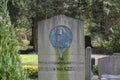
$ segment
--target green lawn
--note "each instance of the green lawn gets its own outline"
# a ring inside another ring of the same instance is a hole
[[[23,65],[38,66],[38,55],[34,53],[30,54],[20,54],[21,60]],[[32,79],[29,78],[28,80],[38,80],[38,78]]]
[[[20,55],[22,62],[23,65],[29,65],[34,66],[38,66],[38,55],[34,53],[35,54],[22,54]]]

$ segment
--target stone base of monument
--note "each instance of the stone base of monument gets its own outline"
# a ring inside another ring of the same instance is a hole
[[[120,75],[101,75],[101,80],[120,80]]]
[[[98,80],[98,75],[93,75],[95,74],[91,73],[91,80]]]
[[[93,75],[91,78],[91,80],[98,80],[98,75]]]

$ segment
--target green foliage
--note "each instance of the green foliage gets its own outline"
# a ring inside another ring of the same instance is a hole
[[[93,68],[93,69],[92,71],[94,75],[98,75],[98,65],[94,65]]]
[[[93,22],[98,23],[102,22],[100,21],[104,19],[102,19],[103,17],[104,12],[103,9],[104,5],[103,7],[103,1],[101,0],[93,0],[92,5],[92,12],[93,18]]]
[[[22,43],[24,39],[25,40],[27,41],[30,42],[32,34],[31,31],[32,25],[33,27],[32,17],[34,17],[36,12],[35,10],[36,8],[36,4],[35,6],[36,2],[35,2],[36,0],[33,1],[29,0],[30,1],[24,0],[9,0],[7,6],[8,4],[8,9],[10,17],[11,22],[13,26],[15,29],[14,29],[17,35],[17,38],[20,44],[18,45],[20,45],[20,49],[22,48],[26,48],[27,50],[27,46],[25,43],[25,45]]]
[[[17,39],[19,42],[19,48],[20,50],[27,49],[28,49],[29,43],[30,45],[31,33],[32,35],[31,29],[23,28],[19,28],[18,27],[14,28],[14,29],[16,33]]]
[[[0,44],[0,63],[1,61],[0,66],[0,73],[1,71],[0,75],[1,79],[8,80],[8,79],[11,80],[15,79],[16,80],[25,80],[24,77],[25,79],[24,74],[24,72],[22,72],[21,64],[19,59],[18,50],[18,44],[13,30],[12,27],[11,27],[6,24],[4,24],[2,23],[0,27],[1,28],[0,31],[0,35],[1,39]]]
[[[32,66],[24,65],[23,67],[26,72],[27,72],[27,76],[32,79],[38,78],[38,67],[36,66]]]
[[[38,0],[37,4],[37,8],[38,8],[36,12],[37,18],[40,18],[37,20],[46,19],[55,15],[62,14],[75,18],[79,19],[83,19],[87,18],[88,20],[88,16],[90,19],[90,11],[91,7],[90,9],[91,4],[91,0]]]
[[[38,55],[37,55],[34,53],[29,53],[31,54],[26,54],[20,55],[23,66],[23,68],[26,73],[27,77],[31,79],[29,80],[39,80],[37,79],[38,77]]]
[[[23,70],[20,59],[18,53],[18,42],[17,42],[15,34],[12,26],[10,20],[9,14],[7,8],[7,6],[8,0],[1,0],[0,3],[0,80],[26,80],[26,77]]]
[[[93,16],[92,22],[89,26],[88,29],[88,33],[89,31],[91,38],[92,36],[92,40],[93,46],[101,47],[106,49],[107,50],[106,52],[110,54],[117,51],[118,53],[119,49],[118,47],[119,45],[119,40],[118,42],[119,38],[116,36],[114,35],[118,35],[120,34],[118,33],[113,34],[115,33],[110,29],[112,29],[116,26],[120,26],[119,22],[120,18],[120,5],[118,5],[120,2],[119,0],[93,0],[92,11],[92,16],[93,14],[92,18]],[[116,40],[114,39],[117,39],[118,43],[115,43]],[[110,36],[114,36],[114,38],[112,37]],[[118,30],[119,32],[119,29]]]
[[[31,1],[23,0],[9,0],[8,4],[8,8],[10,15],[9,13],[11,21],[14,26],[15,27],[19,27],[30,28],[32,25],[31,18],[34,14],[34,13],[31,9],[33,6],[33,4],[31,8]]]
[[[92,23],[88,28],[88,32],[89,30],[90,34],[92,41],[92,46],[95,47],[104,47],[104,43],[106,43],[106,38],[107,38],[105,34],[104,30],[101,29],[100,24]]]
[[[101,47],[107,50],[103,53],[110,54],[112,54],[118,52],[120,52],[119,45],[120,47],[120,27],[119,26],[117,27],[112,27],[107,35],[107,37],[104,36],[106,35],[98,34],[97,33],[92,36],[92,43],[94,47]]]
[[[100,45],[104,46],[108,46],[110,48],[109,44],[111,44],[109,40],[108,42],[109,36],[109,34],[108,36],[111,27],[118,26],[120,25],[119,20],[120,22],[120,0],[28,0],[30,1],[24,0],[8,0],[7,7],[1,8],[1,11],[5,12],[4,10],[8,9],[10,17],[11,22],[14,27],[17,27],[29,29],[34,25],[36,26],[38,21],[49,18],[50,17],[60,14],[64,14],[64,15],[78,19],[86,20],[85,21],[85,34],[92,36],[93,42],[100,42]],[[2,15],[2,19],[3,18],[7,17],[3,14],[7,14],[5,13],[0,15]],[[89,33],[88,31],[87,29],[89,29]],[[94,40],[96,39],[97,41]],[[0,2],[2,2],[1,0]],[[20,33],[22,33],[21,31]],[[18,32],[17,34],[19,34]],[[99,36],[99,40],[98,38]],[[29,40],[28,38],[27,40]]]
[[[110,45],[111,50],[115,53],[116,52],[120,52],[120,47],[119,49],[120,43],[120,27],[118,26],[119,27],[115,27],[111,28],[110,33],[109,39]]]
[[[98,30],[95,32],[99,32],[101,33],[100,34],[105,35],[105,37],[109,38],[108,37],[107,35],[106,37],[106,34],[108,34],[110,30],[110,28],[118,24],[120,22],[118,22],[120,18],[120,6],[118,6],[118,2],[119,4],[120,2],[119,0],[93,0],[92,4],[93,2],[92,9],[92,23],[94,23],[98,26],[93,27]],[[91,28],[93,28],[92,26]],[[102,34],[101,32],[102,31]]]

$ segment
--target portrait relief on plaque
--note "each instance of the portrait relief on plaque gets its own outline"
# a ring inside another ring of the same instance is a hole
[[[58,49],[59,57],[62,58],[63,56],[63,54],[66,48],[68,48],[72,42],[73,38],[73,35],[71,30],[66,26],[62,25],[59,25],[57,26],[50,31],[50,33],[49,38],[52,45],[53,46]]]

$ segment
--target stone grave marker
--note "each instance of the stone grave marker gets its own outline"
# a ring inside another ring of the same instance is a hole
[[[91,57],[92,51],[91,47],[86,47],[85,53],[86,57],[85,59],[86,63],[86,65],[84,66],[86,66],[85,70],[86,72],[85,71],[86,75],[85,80],[90,80],[91,78]]]
[[[120,75],[102,75],[101,78],[101,80],[120,80]]]
[[[49,19],[38,22],[38,57],[39,69],[38,76],[39,74],[38,80],[85,80],[85,47],[84,36],[84,32],[83,21],[81,21],[68,17],[67,17],[63,15],[60,15],[53,17]]]
[[[114,54],[113,56],[105,57],[98,60],[98,68],[99,68],[99,74],[101,78],[104,78],[104,75],[111,75],[111,76],[107,76],[107,79],[104,80],[118,80],[119,79],[120,80],[120,76],[117,76],[117,75],[120,75],[120,56],[115,56]],[[111,76],[112,76],[112,77]],[[114,77],[113,77],[114,76]],[[116,79],[115,79],[116,78]]]

